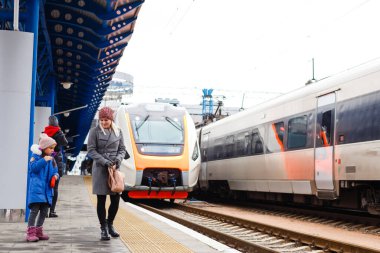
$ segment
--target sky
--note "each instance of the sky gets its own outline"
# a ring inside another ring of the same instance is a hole
[[[242,107],[250,107],[269,99],[304,86],[307,81],[312,78],[312,61],[314,57],[314,77],[318,80],[335,74],[380,56],[380,33],[378,27],[380,23],[380,1],[374,0],[256,0],[146,0],[140,11],[132,38],[125,50],[117,70],[131,74],[134,78],[135,91],[132,101],[153,102],[156,97],[178,98],[182,104],[192,103],[201,103],[202,88],[213,89],[217,99],[224,97],[225,106]]]

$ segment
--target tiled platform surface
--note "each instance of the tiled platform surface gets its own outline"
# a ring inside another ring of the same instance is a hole
[[[47,252],[51,253],[68,252],[131,252],[135,253],[156,252],[195,252],[204,253],[221,252],[198,240],[144,213],[142,213],[121,201],[119,212],[115,221],[115,226],[122,236],[120,239],[112,239],[109,241],[99,241],[100,231],[95,206],[95,196],[89,193],[84,180],[82,176],[65,176],[60,183],[59,199],[56,210],[59,216],[58,218],[46,218],[44,226],[45,232],[50,236],[50,240],[33,243],[29,243],[25,241],[25,235],[26,223],[0,223],[0,252]],[[224,250],[225,253],[230,250]]]

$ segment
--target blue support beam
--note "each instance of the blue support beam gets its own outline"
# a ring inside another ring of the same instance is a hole
[[[32,86],[31,93],[30,114],[29,137],[29,148],[33,144],[34,130],[34,121],[35,99],[36,90],[37,68],[38,64],[37,60],[38,46],[38,34],[39,20],[40,0],[29,0],[28,3],[27,8],[29,12],[27,23],[26,27],[28,32],[32,32],[34,34],[33,57],[32,83],[31,86]],[[29,208],[27,204],[29,193],[28,191],[26,201],[26,210],[25,221],[27,221],[29,216]],[[27,185],[27,190],[29,187],[29,176],[28,174]]]
[[[13,9],[0,9],[0,16],[2,20],[7,20],[5,21],[13,22]],[[25,22],[27,19],[27,13],[23,12],[20,12],[19,15],[19,21],[21,22]]]
[[[50,76],[49,78],[50,90],[50,96],[49,105],[51,108],[51,114],[54,114],[55,112],[55,108],[56,92],[56,78],[54,76]]]

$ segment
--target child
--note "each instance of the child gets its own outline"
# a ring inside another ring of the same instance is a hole
[[[53,194],[53,190],[55,182],[58,178],[58,171],[57,166],[53,157],[54,153],[54,149],[56,145],[56,141],[45,134],[41,134],[39,144],[32,145],[31,150],[33,153],[30,160],[29,177],[29,187],[28,206],[30,209],[30,214],[29,216],[26,240],[29,242],[35,242],[39,240],[48,240],[50,237],[43,233],[43,224],[49,207],[52,203]],[[36,220],[38,213],[39,215],[36,224]]]

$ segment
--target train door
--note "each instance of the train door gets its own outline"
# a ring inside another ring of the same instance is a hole
[[[332,199],[336,198],[336,193],[334,189],[334,139],[335,119],[335,115],[336,93],[334,92],[318,97],[317,100],[317,107],[316,111],[317,113],[315,130],[316,128],[315,141],[315,179],[317,190],[317,194],[319,198],[328,199]]]
[[[209,133],[202,134],[204,133],[202,131],[201,134],[201,169],[199,177],[199,185],[201,189],[206,189],[208,188],[207,175],[207,169],[208,155],[209,137]]]

